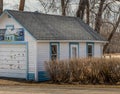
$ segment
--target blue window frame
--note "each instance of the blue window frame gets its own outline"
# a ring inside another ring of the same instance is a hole
[[[87,57],[93,57],[94,55],[94,43],[87,43]]]
[[[51,60],[55,60],[59,59],[60,52],[60,48],[59,45],[60,47],[59,43],[54,42],[56,43],[53,42],[51,43],[50,44],[50,58]]]

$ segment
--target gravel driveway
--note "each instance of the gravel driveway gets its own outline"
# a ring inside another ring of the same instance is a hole
[[[0,86],[0,94],[120,94],[120,88],[92,88],[88,87],[90,88],[82,87],[63,87],[65,86],[61,87],[63,86],[57,87],[58,86],[54,87],[56,86],[46,86],[48,87],[42,86],[43,87],[39,86]]]
[[[108,86],[104,85],[64,85],[48,84],[48,82],[44,83],[35,83],[18,80],[14,79],[16,80],[12,79],[8,79],[2,78],[4,79],[0,79],[0,94],[120,94],[120,85],[106,85]]]

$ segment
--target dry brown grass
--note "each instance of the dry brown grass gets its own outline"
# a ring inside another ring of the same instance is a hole
[[[103,57],[108,58],[120,58],[120,53],[116,53],[112,54],[104,54]]]
[[[88,59],[84,58],[86,59],[74,59],[70,60],[56,61],[51,61],[46,63],[46,68],[50,76],[52,81],[55,83],[70,83],[77,82],[81,84],[117,84],[120,80],[120,59],[109,59],[101,58],[103,59],[93,58],[86,58]]]

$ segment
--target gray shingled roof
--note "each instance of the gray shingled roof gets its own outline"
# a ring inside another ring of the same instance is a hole
[[[53,15],[43,14],[35,12],[24,12],[9,10],[6,11],[11,15],[30,32],[33,36],[34,37],[38,40],[91,40],[104,41],[104,38],[97,33],[95,31],[82,21],[81,22],[80,18],[74,17],[69,17]]]

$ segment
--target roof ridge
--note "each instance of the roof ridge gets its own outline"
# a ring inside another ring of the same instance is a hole
[[[9,11],[13,12],[26,13],[31,13],[43,15],[54,16],[59,17],[72,18],[79,18],[81,20],[79,17],[71,16],[66,16],[60,15],[50,14],[37,12],[35,11],[36,12],[26,11],[22,11],[14,10],[10,10],[6,9],[7,10],[4,10],[9,12]]]

